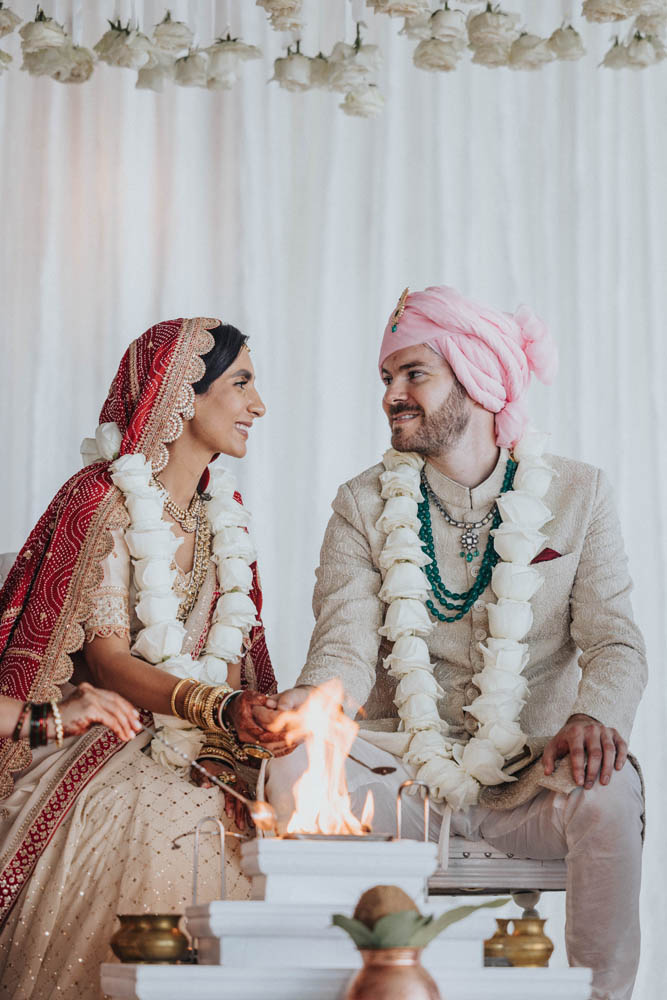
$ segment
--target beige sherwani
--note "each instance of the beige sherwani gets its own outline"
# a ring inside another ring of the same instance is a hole
[[[531,656],[524,673],[530,690],[520,721],[536,755],[574,712],[590,715],[629,739],[635,712],[647,679],[643,638],[634,621],[630,602],[631,582],[619,524],[613,505],[610,486],[602,471],[579,462],[548,455],[557,474],[545,499],[554,519],[544,527],[548,547],[561,555],[536,565],[545,582],[531,601],[535,620],[526,639]],[[397,682],[382,666],[392,644],[378,635],[386,607],[378,596],[382,579],[378,559],[387,536],[374,527],[384,507],[378,478],[384,467],[377,465],[340,487],[323,542],[313,601],[316,623],[300,684],[318,684],[334,676],[340,677],[350,700],[364,708],[359,721],[365,737],[393,753],[402,753],[407,737],[397,732],[399,721],[393,698]],[[427,640],[436,679],[445,692],[438,708],[454,739],[467,739],[477,728],[477,721],[464,710],[479,694],[472,677],[483,668],[480,646],[489,634],[486,603],[496,600],[489,586],[467,615],[455,623],[437,623]],[[508,454],[503,450],[491,476],[473,490],[460,485],[426,464],[430,486],[456,520],[480,521],[500,492]],[[441,576],[449,590],[464,592],[474,584],[481,557],[470,563],[460,557],[460,530],[448,525],[436,509],[432,509],[432,529]],[[538,790],[537,783],[564,791],[574,787],[568,767],[546,780],[539,766],[525,769],[519,782],[484,790],[483,803],[507,808],[529,799]],[[488,539],[488,527],[480,531],[480,555]]]
[[[568,859],[566,942],[570,964],[593,968],[593,1000],[630,1000],[639,954],[638,900],[641,864],[642,794],[638,773],[630,765],[613,774],[610,784],[585,790],[575,787],[568,757],[548,779],[538,759],[545,744],[575,712],[592,716],[628,740],[646,677],[644,643],[632,615],[627,560],[608,481],[598,469],[552,455],[547,460],[558,471],[544,500],[555,516],[543,529],[557,557],[536,565],[545,582],[531,601],[535,620],[526,639],[531,657],[523,673],[530,688],[520,721],[531,751],[516,781],[483,789],[479,805],[453,816],[452,831],[469,836],[481,835],[495,846],[519,857]],[[359,707],[360,736],[352,752],[370,765],[392,764],[394,775],[380,779],[348,761],[348,783],[357,809],[365,786],[372,785],[379,829],[388,830],[396,786],[415,771],[399,761],[410,737],[401,732],[393,698],[396,682],[382,667],[392,645],[377,634],[387,608],[378,596],[381,585],[379,558],[386,536],[374,527],[383,509],[377,465],[340,487],[323,543],[313,602],[316,624],[299,683],[315,685],[339,676],[352,703]],[[487,603],[495,600],[490,587],[459,622],[437,623],[427,640],[436,678],[445,693],[438,706],[453,739],[468,740],[478,723],[466,710],[479,693],[472,680],[483,664],[480,646],[489,635]],[[430,486],[456,520],[481,521],[502,487],[508,452],[502,451],[495,469],[487,480],[472,490],[457,484],[426,464]],[[480,557],[470,563],[460,557],[460,530],[453,527],[432,507],[432,527],[439,571],[448,589],[461,593],[473,586],[490,529],[480,531]],[[271,764],[267,791],[280,816],[290,814],[292,786],[306,764],[301,749]],[[432,814],[430,836],[438,838],[440,818]],[[415,827],[419,808],[413,803]]]

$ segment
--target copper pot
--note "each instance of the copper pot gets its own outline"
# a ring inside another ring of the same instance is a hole
[[[518,967],[547,967],[551,955],[554,949],[553,943],[544,932],[545,919],[532,917],[513,919],[514,933],[508,936],[505,941],[505,953],[511,965]]]
[[[118,915],[120,926],[111,939],[111,947],[114,953],[123,963],[171,963],[188,960],[188,940],[178,926],[181,919],[181,914],[141,914],[139,915]]]
[[[366,950],[360,949],[364,965],[351,981],[344,996],[344,1000],[441,1000],[436,983],[420,963],[421,949],[404,947],[383,949]]]

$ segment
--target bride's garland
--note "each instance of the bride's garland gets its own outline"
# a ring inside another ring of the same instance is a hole
[[[132,560],[136,597],[136,613],[143,626],[135,640],[130,652],[180,678],[189,677],[212,685],[226,681],[228,663],[236,663],[242,654],[244,639],[256,624],[256,608],[249,595],[253,580],[251,565],[256,557],[248,531],[250,515],[234,496],[237,489],[234,477],[224,468],[211,467],[208,494],[204,507],[212,535],[212,557],[216,565],[218,588],[222,594],[216,604],[204,649],[196,659],[181,650],[187,631],[177,616],[182,599],[173,589],[177,574],[173,557],[182,540],[176,537],[163,517],[164,495],[153,479],[151,463],[140,453],[117,457],[122,435],[114,423],[99,426],[95,439],[86,439],[81,448],[86,462],[110,459],[111,479],[124,495],[131,522],[124,535]],[[203,735],[199,729],[173,716],[155,715],[155,721],[176,748],[193,756],[201,746]],[[174,770],[181,770],[183,760],[155,740],[151,748],[152,756]]]
[[[385,471],[380,475],[381,495],[386,505],[375,527],[388,535],[379,559],[384,578],[379,597],[388,605],[384,622],[379,632],[394,643],[391,654],[383,661],[387,671],[399,680],[395,698],[402,729],[412,735],[402,760],[417,768],[417,779],[427,783],[435,800],[447,802],[453,809],[463,809],[478,801],[481,786],[515,780],[502,772],[507,760],[523,749],[526,740],[518,721],[529,686],[521,674],[529,659],[528,646],[521,642],[532,625],[533,615],[530,601],[543,582],[541,574],[529,564],[548,539],[540,530],[553,516],[542,500],[555,473],[542,457],[548,436],[530,429],[513,451],[517,464],[512,491],[501,494],[496,501],[502,523],[491,531],[499,561],[493,569],[491,585],[498,602],[487,604],[490,636],[486,644],[480,643],[484,666],[471,680],[481,693],[465,710],[479,722],[479,729],[467,743],[447,740],[448,728],[439,715],[437,703],[445,694],[435,679],[425,638],[434,627],[425,606],[430,586],[422,567],[431,562],[420,540],[419,504],[423,501],[419,476],[425,460],[417,453],[388,450],[383,457]]]

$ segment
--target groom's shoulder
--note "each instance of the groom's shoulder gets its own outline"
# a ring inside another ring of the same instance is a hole
[[[569,495],[574,490],[580,498],[583,492],[595,494],[599,487],[601,480],[607,480],[600,468],[591,464],[560,455],[548,454],[543,457],[556,473],[552,487],[557,494]]]
[[[379,476],[385,471],[382,462],[377,464],[365,470],[341,485],[340,490],[345,490],[349,491],[358,503],[380,498],[381,485]]]
[[[333,511],[348,520],[356,523],[361,519],[367,526],[374,523],[380,515],[382,507],[380,476],[384,469],[383,463],[378,463],[341,484],[332,503]]]

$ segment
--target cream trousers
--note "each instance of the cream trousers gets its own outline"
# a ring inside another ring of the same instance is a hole
[[[629,762],[620,772],[614,772],[608,786],[597,784],[590,790],[577,789],[568,795],[544,790],[528,803],[510,810],[499,811],[477,806],[453,815],[451,833],[471,838],[481,836],[495,847],[521,857],[543,860],[565,858],[567,862],[566,943],[569,964],[593,969],[593,1000],[630,1000],[639,960],[640,937],[638,904],[641,872],[643,802],[639,775]],[[399,759],[359,737],[353,746],[351,754],[373,767],[380,765],[396,767],[395,773],[380,778],[348,759],[347,775],[353,810],[359,816],[368,788],[373,792],[375,803],[374,831],[395,833],[395,795],[401,782],[412,776]],[[286,823],[294,808],[292,788],[306,767],[305,750],[300,746],[290,755],[270,762],[266,795],[278,813],[279,826]],[[422,804],[416,796],[403,796],[403,836],[422,838]],[[438,840],[442,813],[437,807],[431,811],[429,838]]]

